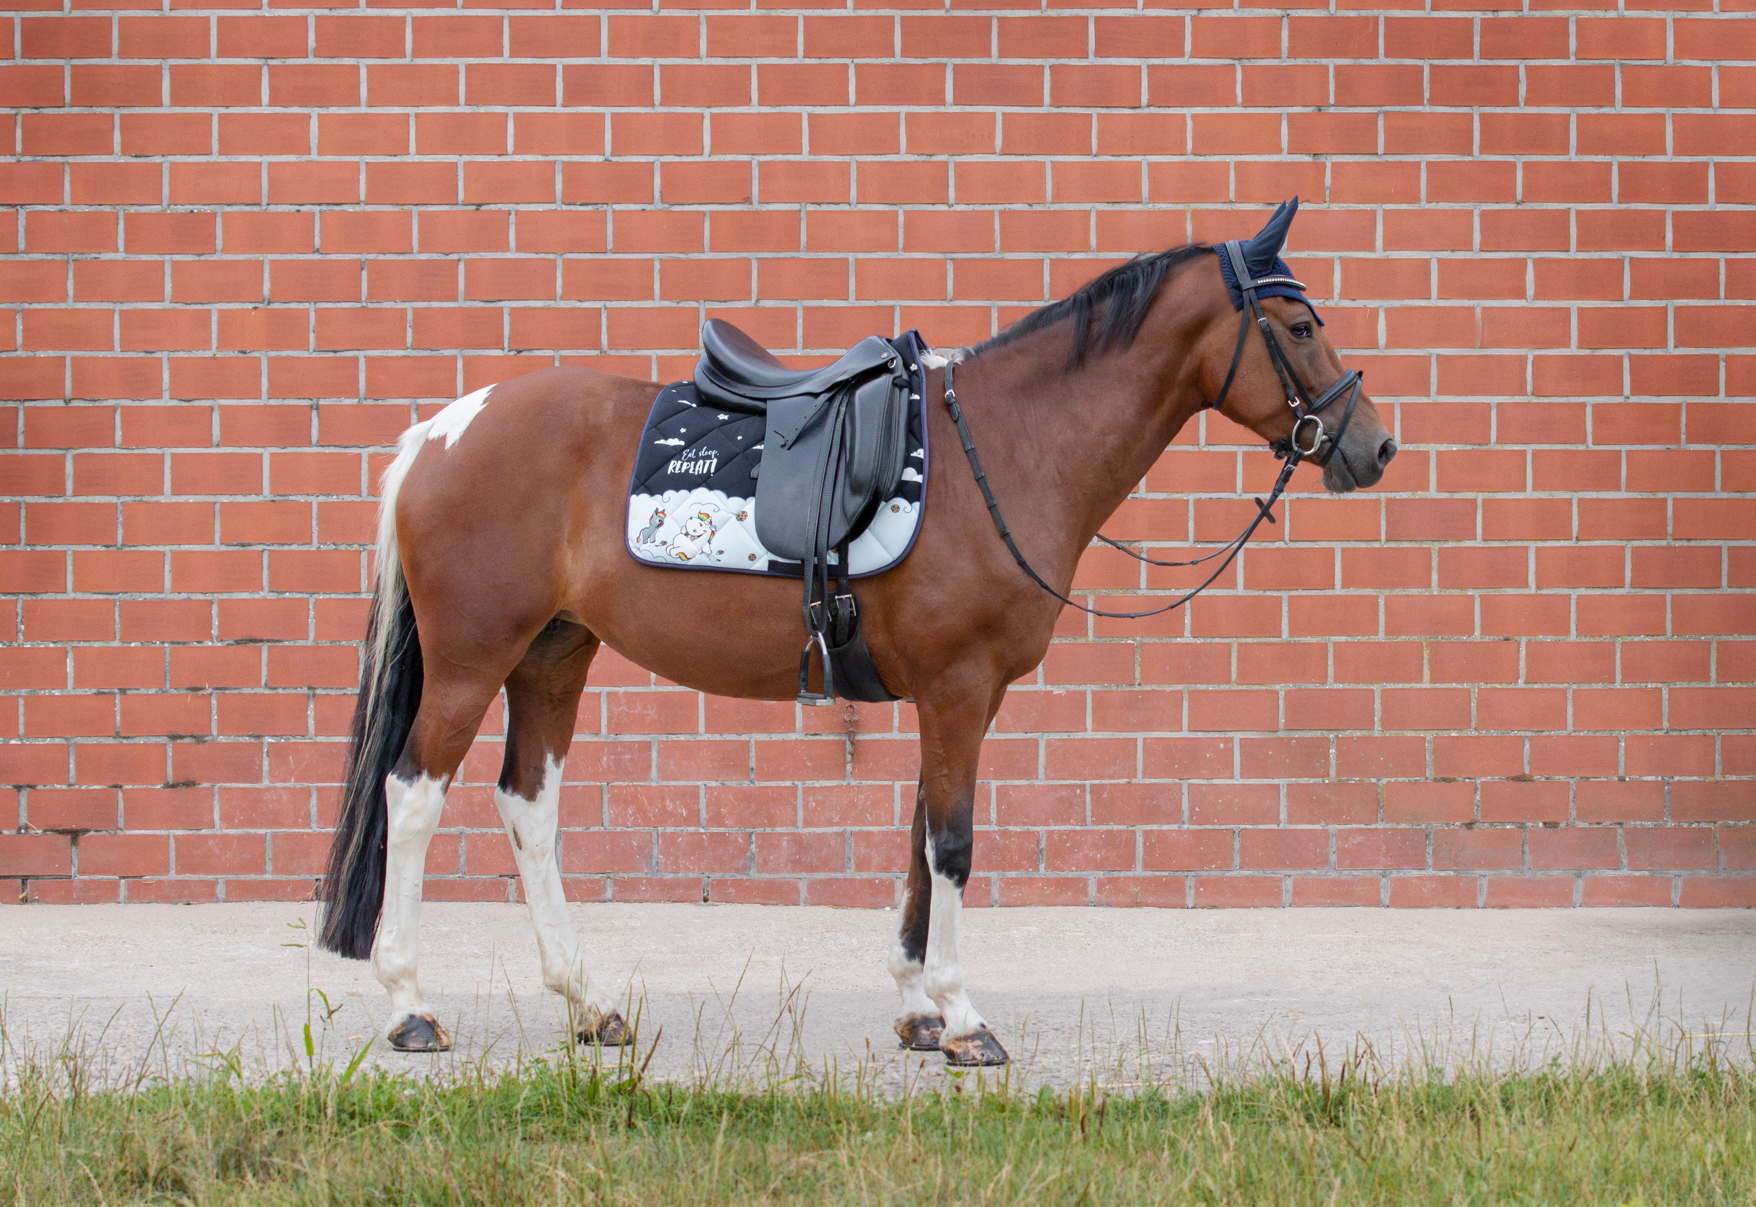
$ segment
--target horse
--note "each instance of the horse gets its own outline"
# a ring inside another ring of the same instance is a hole
[[[442,1051],[451,1043],[419,987],[417,931],[425,856],[451,780],[498,693],[507,696],[504,756],[494,800],[516,856],[547,988],[564,997],[578,1042],[616,1047],[634,1039],[609,985],[590,976],[567,912],[555,845],[562,770],[592,659],[603,644],[657,675],[708,694],[785,701],[796,692],[799,618],[796,580],[649,567],[628,555],[624,491],[656,384],[569,366],[533,371],[467,395],[403,433],[382,483],[374,591],[339,818],[323,888],[322,947],[370,964],[391,999],[387,1038],[398,1051]],[[1355,372],[1345,372],[1314,308],[1279,257],[1298,199],[1292,199],[1251,240],[1179,246],[1129,260],[971,349],[926,359],[927,433],[933,449],[966,448],[973,473],[946,454],[929,471],[924,516],[911,553],[896,566],[859,582],[868,646],[884,686],[918,707],[920,763],[899,932],[887,964],[901,999],[894,1029],[904,1048],[941,1052],[950,1065],[1003,1065],[1008,1055],[971,1000],[959,963],[959,919],[973,858],[972,825],[979,751],[1008,687],[1043,660],[1082,552],[1183,426],[1208,406],[1262,437],[1288,459],[1276,492],[1301,458],[1320,464],[1325,488],[1341,493],[1377,483],[1397,446]],[[1320,403],[1346,395],[1346,415],[1328,431],[1304,382],[1331,382]],[[727,643],[714,625],[675,625],[676,616],[735,616],[739,639]]]

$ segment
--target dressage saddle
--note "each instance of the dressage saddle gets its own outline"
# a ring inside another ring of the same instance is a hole
[[[830,365],[808,370],[790,370],[746,333],[724,320],[709,319],[702,330],[702,354],[695,371],[695,388],[705,404],[767,417],[762,457],[756,473],[755,522],[757,537],[772,555],[801,563],[804,581],[804,617],[808,638],[800,663],[800,702],[829,704],[838,692],[851,699],[893,699],[879,680],[859,631],[858,604],[846,582],[847,546],[899,484],[906,463],[911,369],[895,345],[877,336],[866,337]],[[811,690],[809,671],[814,659],[820,667],[820,689]]]

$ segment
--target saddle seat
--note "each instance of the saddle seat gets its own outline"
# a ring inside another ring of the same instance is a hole
[[[746,333],[724,320],[709,319],[702,329],[702,352],[693,381],[703,404],[765,416],[765,435],[756,476],[754,521],[757,537],[771,554],[801,564],[805,586],[803,612],[809,638],[801,663],[799,699],[808,703],[828,703],[836,693],[831,663],[855,644],[864,652],[853,595],[846,587],[847,545],[868,523],[881,501],[895,491],[907,463],[911,373],[917,370],[889,340],[869,335],[828,366],[800,371],[789,369]],[[844,667],[844,688],[851,698],[890,699],[872,670],[866,696]],[[821,667],[821,692],[807,689],[808,669],[814,653]],[[843,589],[831,590],[832,577]]]
[[[898,354],[888,341],[876,336],[866,337],[831,364],[817,368],[801,370],[790,369],[745,331],[722,319],[709,319],[701,329],[701,355],[694,381],[702,396],[724,407],[760,413],[767,410],[767,402],[777,398],[824,393],[839,384],[889,363],[893,368]]]

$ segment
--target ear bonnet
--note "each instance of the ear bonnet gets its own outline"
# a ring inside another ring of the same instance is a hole
[[[1250,239],[1237,241],[1259,297],[1287,297],[1304,303],[1320,325],[1324,322],[1304,293],[1304,285],[1293,277],[1289,267],[1280,257],[1290,225],[1300,203],[1296,197],[1279,206],[1259,233]],[[1234,308],[1241,311],[1245,306],[1240,282],[1224,243],[1215,248],[1222,273],[1232,297]]]

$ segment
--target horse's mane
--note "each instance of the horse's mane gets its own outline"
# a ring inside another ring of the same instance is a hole
[[[971,350],[974,356],[1000,347],[1069,317],[1073,323],[1069,368],[1081,366],[1088,354],[1111,346],[1126,347],[1136,338],[1152,303],[1169,272],[1213,248],[1207,243],[1192,243],[1154,253],[1140,255],[1101,274],[1066,297],[1035,310]]]

